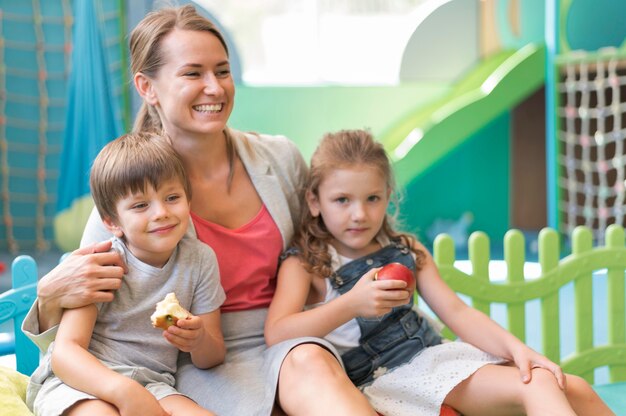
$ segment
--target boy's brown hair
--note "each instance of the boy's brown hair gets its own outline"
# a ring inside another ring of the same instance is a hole
[[[91,169],[90,180],[91,193],[100,216],[115,221],[118,217],[116,207],[117,202],[130,194],[145,191],[148,185],[156,189],[165,181],[172,179],[180,179],[188,200],[191,200],[191,186],[185,171],[183,163],[179,156],[166,139],[155,133],[136,132],[124,135],[108,143],[100,152],[94,161]]]

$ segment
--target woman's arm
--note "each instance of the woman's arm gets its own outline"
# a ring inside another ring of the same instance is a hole
[[[88,348],[98,312],[95,305],[89,305],[84,307],[66,310],[63,314],[52,354],[51,362],[54,373],[66,384],[76,389],[93,395],[98,398],[116,406],[123,415],[138,414],[147,414],[162,415],[166,414],[158,402],[143,386],[131,379],[115,372],[108,368],[89,352]]]
[[[64,308],[70,308],[81,307],[96,302],[110,302],[113,298],[113,291],[119,288],[124,266],[123,261],[117,253],[108,253],[112,245],[108,241],[112,235],[105,227],[95,207],[91,213],[84,230],[81,242],[81,248],[75,251],[39,281],[38,288],[37,314],[32,314],[39,322],[25,322],[29,328],[39,328],[41,333],[58,324]],[[30,313],[27,320],[32,318]]]
[[[169,327],[164,333],[165,338],[180,350],[191,354],[192,361],[195,366],[202,369],[210,368],[222,363],[224,360],[226,352],[223,336],[221,329],[220,311],[218,310],[212,312],[191,317],[191,318],[178,320],[176,324]]]
[[[373,277],[377,269],[373,269],[367,272],[349,292],[327,303],[305,311],[303,310],[312,284],[312,280],[317,278],[306,271],[297,257],[289,257],[282,264],[278,273],[277,288],[270,306],[265,326],[265,336],[268,346],[292,338],[306,336],[324,337],[333,330],[358,316],[380,316],[390,311],[392,307],[404,304],[409,301],[408,291],[402,289],[406,289],[406,283],[398,281],[374,281]]]
[[[530,381],[531,367],[543,367],[553,372],[563,388],[565,381],[562,371],[559,366],[531,349],[485,314],[467,305],[456,294],[441,278],[432,257],[421,244],[415,243],[417,248],[423,251],[426,255],[424,265],[417,277],[417,288],[420,295],[435,313],[460,339],[477,347],[482,350],[514,362],[521,372],[522,380],[526,382]]]
[[[59,323],[64,309],[70,309],[84,306],[98,302],[110,302],[113,298],[113,291],[119,288],[125,270],[125,266],[117,252],[109,252],[111,245],[111,241],[106,241],[78,249],[72,253],[38,282],[38,301],[37,306],[38,312],[39,328],[42,332]]]

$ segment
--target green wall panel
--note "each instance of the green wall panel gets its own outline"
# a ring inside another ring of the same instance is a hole
[[[417,234],[422,241],[429,244],[428,230],[437,219],[443,220],[458,221],[465,212],[472,212],[473,220],[468,231],[480,230],[485,232],[496,241],[500,241],[509,226],[509,200],[510,164],[508,156],[510,149],[510,116],[508,111],[495,119],[422,175],[409,183],[401,202],[401,214],[400,219],[406,229]]]

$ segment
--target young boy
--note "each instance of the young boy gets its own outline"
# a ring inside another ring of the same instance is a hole
[[[226,297],[220,285],[216,257],[209,247],[187,233],[189,223],[191,190],[181,160],[173,149],[162,137],[152,134],[133,133],[121,137],[107,144],[94,161],[90,181],[92,196],[104,224],[113,235],[113,248],[119,251],[126,263],[128,270],[112,302],[65,310],[54,342],[31,379],[27,401],[37,415],[193,415],[213,415],[174,389],[178,350],[191,354],[192,361],[198,368],[209,368],[224,361],[225,349],[220,326],[220,306]],[[152,327],[151,318],[155,305],[173,291],[182,305],[192,313],[163,332]]]

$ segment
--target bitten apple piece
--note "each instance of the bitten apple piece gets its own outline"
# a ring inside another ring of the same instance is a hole
[[[152,324],[155,328],[159,328],[165,330],[170,326],[175,324],[180,319],[186,319],[192,314],[181,306],[174,292],[172,292],[167,294],[163,300],[157,303],[155,312],[151,316],[151,320]]]

